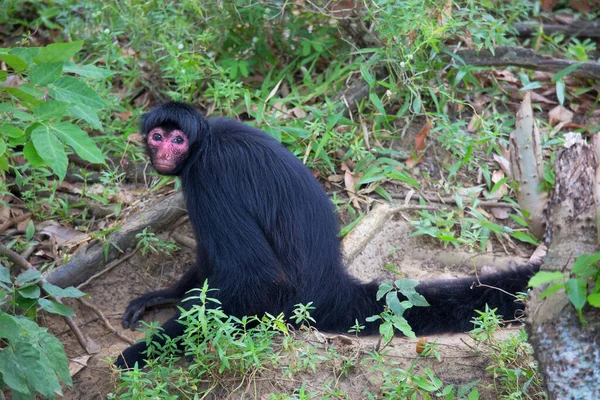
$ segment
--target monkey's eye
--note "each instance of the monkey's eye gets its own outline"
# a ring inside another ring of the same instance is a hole
[[[184,139],[180,136],[178,136],[172,141],[177,144],[182,144],[184,143]]]
[[[160,134],[156,133],[152,136],[152,139],[155,141],[160,141],[162,140],[162,136]]]

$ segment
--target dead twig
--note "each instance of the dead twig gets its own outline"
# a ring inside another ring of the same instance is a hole
[[[556,33],[563,33],[568,36],[577,37],[600,38],[600,21],[575,21],[571,24],[566,25],[554,24],[540,24],[536,23],[518,24],[514,24],[513,27],[518,31],[519,35],[526,36],[536,35],[537,33],[542,32],[546,35],[550,35]]]
[[[577,68],[571,72],[571,76],[600,80],[600,63],[594,62],[581,62],[554,58],[537,54],[534,50],[520,47],[506,46],[502,46],[494,48],[494,53],[486,49],[480,51],[474,50],[459,50],[455,53],[447,53],[441,57],[449,62],[453,61],[457,64],[464,65],[502,67],[513,66],[540,71],[557,72],[571,66],[577,65]]]
[[[421,194],[417,194],[417,196],[426,201],[430,202],[445,203],[440,206],[447,204],[456,204],[456,199],[453,197],[442,197],[433,195]],[[484,207],[493,207],[512,208],[516,205],[507,202],[482,200],[477,205]],[[395,199],[404,199],[407,195],[407,193],[392,193],[391,197]],[[415,199],[410,199],[417,201],[416,197]]]
[[[123,335],[116,329],[112,325],[108,320],[101,310],[92,304],[87,301],[83,299],[79,298],[78,301],[84,306],[88,308],[94,312],[100,319],[106,328],[118,337],[131,345],[135,344],[136,341],[129,338]]]

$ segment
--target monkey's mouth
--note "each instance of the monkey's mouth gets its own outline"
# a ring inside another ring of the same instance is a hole
[[[174,170],[176,167],[176,165],[172,163],[164,162],[154,162],[153,164],[155,169],[159,172],[166,172]]]

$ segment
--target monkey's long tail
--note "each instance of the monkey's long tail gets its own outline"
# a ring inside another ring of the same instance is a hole
[[[539,270],[539,265],[526,264],[521,266],[490,274],[454,279],[435,280],[422,282],[416,288],[417,292],[424,296],[431,306],[425,307],[414,306],[404,311],[404,317],[417,335],[422,335],[457,332],[466,332],[473,329],[472,319],[477,316],[476,310],[485,310],[486,304],[506,321],[510,321],[523,314],[524,306],[515,295],[520,292],[526,292],[529,278]],[[351,277],[348,285],[339,284],[327,299],[327,305],[322,307],[317,306],[316,315],[316,327],[325,331],[347,332],[357,321],[363,325],[362,334],[374,334],[378,332],[381,321],[365,322],[366,317],[380,314],[385,309],[385,298],[378,301],[376,297],[379,285],[375,283],[363,284]],[[398,294],[400,302],[406,299]]]
[[[486,303],[490,308],[496,309],[496,314],[502,316],[505,321],[511,321],[523,314],[524,304],[515,297],[518,292],[526,292],[528,280],[540,269],[540,264],[526,264],[521,266],[490,274],[469,277],[456,279],[436,280],[423,282],[417,286],[416,290],[428,300],[430,307],[413,307],[405,311],[404,316],[407,320],[417,335],[423,335],[450,332],[466,332],[473,329],[472,319],[478,315],[474,310],[485,310]]]

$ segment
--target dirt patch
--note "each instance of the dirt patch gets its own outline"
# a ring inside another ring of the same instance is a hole
[[[471,267],[464,265],[443,265],[435,260],[435,255],[442,251],[419,237],[410,237],[411,226],[401,215],[397,215],[381,228],[348,267],[351,273],[364,281],[394,279],[398,278],[383,267],[387,264],[394,264],[404,277],[419,280],[461,275],[469,272]],[[103,311],[115,327],[119,327],[122,313],[130,300],[148,291],[164,287],[174,283],[194,260],[194,253],[185,248],[171,256],[136,255],[96,281],[86,289],[91,301]],[[337,376],[335,366],[320,366],[316,374],[308,373],[297,375],[290,379],[264,376],[251,388],[242,388],[233,395],[224,391],[214,398],[267,398],[262,396],[274,392],[292,392],[306,382],[308,387],[322,388],[328,382],[334,381],[337,389],[344,391],[352,399],[365,399],[365,389],[377,394],[381,380],[380,372],[371,370],[368,355],[378,341],[378,337],[362,337],[353,340],[352,346],[336,344],[338,351],[359,352],[361,363],[347,375]],[[421,358],[415,351],[416,341],[396,336],[386,349],[385,358],[397,362],[397,368],[408,369],[415,362],[415,372],[423,372],[428,365],[445,384],[463,385],[478,379],[491,387],[491,376],[484,371],[488,360],[474,352],[466,343],[471,342],[467,335],[443,335],[428,338],[429,342],[437,340],[442,361]],[[69,305],[75,309],[77,322],[85,334],[100,346],[101,351],[89,359],[86,366],[74,376],[73,388],[65,388],[65,399],[101,399],[114,388],[114,374],[107,359],[113,360],[128,345],[107,330],[93,312],[80,306],[76,301],[70,301]],[[64,344],[70,360],[85,354],[71,332],[61,318],[46,317],[45,322],[49,328]],[[145,315],[145,321],[157,320],[163,322],[173,314],[173,309],[166,308],[153,311]],[[496,399],[496,394],[479,383],[481,398]],[[134,339],[140,339],[144,333],[125,331],[126,335]],[[190,235],[189,225],[178,229],[184,234]],[[311,334],[306,334],[306,342],[315,342]],[[424,253],[429,255],[429,259],[424,259]],[[462,254],[467,259],[472,255]]]

